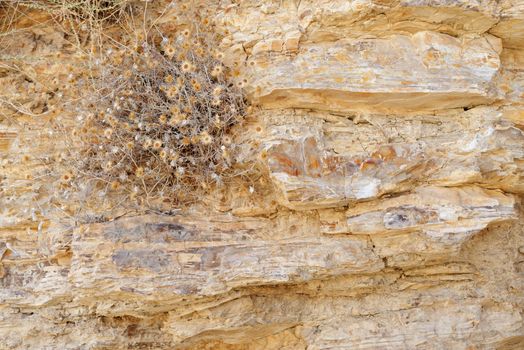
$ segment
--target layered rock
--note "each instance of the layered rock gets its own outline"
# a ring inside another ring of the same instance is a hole
[[[327,211],[320,212],[324,227],[323,232],[330,233],[375,234],[389,233],[393,234],[412,231],[420,231],[430,236],[440,236],[447,233],[465,234],[483,229],[490,223],[509,219],[515,216],[515,199],[496,191],[484,190],[474,187],[464,187],[455,188],[433,187],[422,187],[417,189],[412,193],[378,201],[365,202],[350,208],[344,213],[345,219],[338,215],[330,220],[327,219],[331,212]]]
[[[458,112],[439,117],[433,115],[411,116],[395,119],[373,115],[359,115],[351,119],[321,114],[317,115],[302,113],[302,117],[287,113],[269,118],[268,123],[275,123],[268,130],[269,135],[262,146],[266,154],[266,161],[272,178],[281,193],[280,200],[283,205],[296,209],[335,207],[365,200],[377,199],[381,196],[404,192],[422,184],[445,186],[457,186],[472,183],[488,188],[500,188],[509,192],[522,193],[524,135],[521,129],[502,113],[491,108],[478,108],[465,112]]]
[[[257,285],[299,282],[340,274],[354,274],[380,270],[384,263],[372,250],[367,241],[359,238],[349,239],[332,239],[319,237],[315,231],[309,232],[307,226],[296,218],[292,219],[302,234],[286,235],[286,231],[281,231],[281,237],[268,237],[276,226],[267,220],[244,220],[232,217],[219,217],[210,219],[139,217],[134,219],[87,227],[74,234],[72,248],[74,252],[69,276],[78,298],[88,299],[96,297],[125,301],[129,299],[157,303],[180,299],[185,296],[208,296],[227,292],[234,288]],[[137,306],[133,306],[127,313],[135,312]]]
[[[226,62],[244,84],[254,108],[236,141],[243,146],[240,161],[255,162],[263,176],[216,198],[212,195],[193,207],[168,216],[148,213],[93,217],[90,224],[70,225],[76,203],[49,203],[51,184],[36,181],[46,177],[46,164],[60,160],[64,145],[53,126],[56,119],[67,118],[58,107],[63,93],[61,86],[81,60],[65,32],[38,10],[29,10],[12,24],[18,31],[0,36],[1,54],[9,65],[0,65],[0,189],[0,349],[384,349],[523,349],[524,259],[521,200],[524,191],[523,8],[521,1],[357,0],[250,1],[213,3]],[[174,9],[162,1],[151,4],[144,17],[161,15],[154,23],[163,29],[172,27],[177,19]]]
[[[309,299],[302,297],[294,300],[288,297],[259,297],[240,298],[203,312],[196,312],[181,319],[173,318],[168,321],[172,331],[176,336],[190,340],[191,335],[206,334],[201,338],[208,339],[218,338],[230,343],[241,343],[245,338],[257,339],[292,328],[316,349],[335,347],[343,349],[355,348],[362,349],[384,346],[396,348],[406,348],[428,345],[437,340],[444,346],[454,348],[470,344],[474,346],[487,335],[495,337],[501,331],[517,334],[522,320],[519,314],[508,305],[493,306],[471,303],[458,305],[452,301],[445,307],[438,303],[417,308],[400,308],[370,319],[359,315],[357,311],[348,307],[351,302],[344,304],[327,297],[316,305]],[[316,327],[309,324],[309,316],[321,310],[327,314],[322,326]],[[487,329],[483,327],[482,319],[492,319],[496,328]],[[386,326],[378,326],[400,321],[405,327],[394,329]],[[376,332],[380,332],[382,339],[376,340]],[[496,342],[484,345],[496,346]],[[337,315],[330,318],[329,314]],[[448,317],[451,312],[453,317]]]
[[[500,20],[491,30],[492,33],[502,39],[505,47],[512,48],[522,48],[524,44],[524,6],[521,1],[509,0],[504,0],[499,2],[498,12],[499,11]]]
[[[490,36],[459,39],[439,33],[423,31],[410,35],[394,35],[387,38],[359,39],[342,39],[335,42],[301,46],[300,51],[291,57],[273,57],[268,61],[258,58],[255,47],[248,63],[254,62],[249,75],[254,100],[270,108],[284,107],[327,109],[333,111],[369,111],[428,110],[464,107],[492,102],[497,97],[493,92],[493,80],[500,66],[499,56],[501,45],[497,38]]]

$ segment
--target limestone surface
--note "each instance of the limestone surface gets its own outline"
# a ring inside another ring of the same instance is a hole
[[[52,201],[52,184],[39,182],[50,163],[59,165],[65,145],[54,121],[68,117],[59,107],[65,92],[63,83],[88,72],[80,69],[88,40],[79,41],[55,18],[37,8],[20,6],[16,16],[9,18],[0,0],[0,267],[0,349],[86,349],[188,349],[251,350],[403,349],[524,350],[524,239],[522,200],[524,189],[524,0],[201,0],[213,9],[213,19],[222,36],[217,46],[224,54],[224,62],[244,85],[252,109],[235,142],[243,147],[239,161],[257,165],[261,176],[201,199],[201,203],[171,211],[111,214],[112,202],[103,215],[72,223],[79,198],[59,204]],[[167,31],[178,24],[175,12],[167,0],[147,2],[148,11],[136,21],[152,18],[155,26]],[[106,195],[87,191],[86,197]]]

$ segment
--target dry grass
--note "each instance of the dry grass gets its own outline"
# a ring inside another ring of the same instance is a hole
[[[59,16],[65,17],[69,16],[78,20],[89,20],[98,22],[102,22],[120,17],[131,2],[130,0],[5,0],[0,2],[0,6],[5,7],[22,7],[40,10]]]
[[[58,28],[68,36],[74,39],[73,45],[80,49],[85,42],[82,42],[81,37],[91,37],[91,40],[99,35],[111,25],[119,26],[126,16],[130,14],[136,1],[130,0],[0,0],[0,45],[2,45],[2,37],[16,35],[21,30],[13,27],[13,23],[20,20],[29,22],[33,22],[33,18],[37,18],[32,25],[40,25],[44,24],[35,14],[39,12],[47,14],[50,21],[54,23]],[[0,46],[0,53],[3,48]]]

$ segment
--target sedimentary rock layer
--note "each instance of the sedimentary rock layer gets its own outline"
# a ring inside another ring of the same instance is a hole
[[[51,15],[32,8],[18,7],[18,14],[0,23],[7,30],[0,34],[0,268],[0,349],[212,349],[216,350],[407,349],[483,349],[512,350],[524,348],[524,246],[522,200],[524,185],[524,2],[517,0],[371,0],[233,1],[205,2],[212,7],[225,63],[246,90],[253,107],[235,141],[242,146],[238,161],[255,166],[260,174],[221,193],[214,192],[191,208],[172,208],[171,214],[125,212],[115,217],[110,194],[86,191],[85,195],[108,196],[101,216],[89,216],[84,224],[72,222],[78,202],[54,202],[51,183],[43,183],[49,163],[60,162],[65,146],[54,122],[68,118],[60,108],[64,82],[86,73],[80,69],[88,38],[77,43]],[[158,29],[170,38],[182,26],[173,6],[162,0],[138,8],[137,27]],[[115,25],[107,35],[125,33]]]
[[[472,106],[491,102],[496,99],[493,80],[500,66],[499,54],[501,46],[498,38],[487,36],[459,39],[441,33],[422,31],[411,35],[393,35],[387,38],[359,39],[342,39],[335,42],[302,46],[297,54],[290,57],[277,55],[268,60],[259,59],[255,51],[248,62],[254,64],[248,76],[251,83],[253,98],[265,107],[326,109],[334,111],[368,110],[373,111],[430,110]]]

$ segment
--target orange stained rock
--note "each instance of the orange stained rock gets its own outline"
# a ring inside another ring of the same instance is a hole
[[[377,167],[381,162],[381,160],[379,159],[368,158],[366,159],[360,163],[360,168],[361,170],[365,170]]]
[[[274,153],[270,155],[270,160],[274,160],[278,163],[279,167],[279,170],[281,170],[286,173],[290,175],[295,176],[301,175],[301,172],[297,167],[291,158],[286,155],[282,153]]]
[[[318,158],[313,155],[309,155],[308,158],[308,164],[309,168],[313,169],[317,169],[320,168],[320,162]]]
[[[326,175],[337,172],[340,172],[344,165],[353,164],[355,164],[345,158],[337,156],[329,156],[324,158],[323,159],[322,163],[323,167],[323,175]]]
[[[391,160],[397,156],[395,149],[391,146],[380,146],[376,151],[371,154],[372,159],[373,158],[378,158],[382,160]]]

